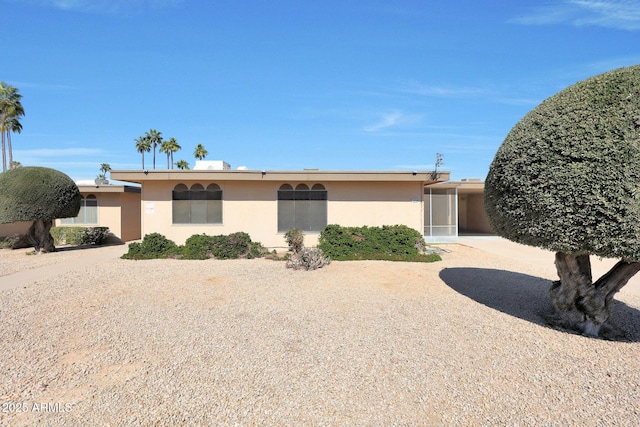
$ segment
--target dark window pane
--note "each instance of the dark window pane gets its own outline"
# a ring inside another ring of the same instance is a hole
[[[310,191],[310,200],[327,200],[327,191]]]
[[[315,231],[317,232],[322,231],[327,224],[327,202],[324,200],[310,201],[309,231]]]
[[[185,224],[190,222],[190,202],[187,200],[174,200],[172,204],[173,224]]]
[[[191,224],[203,224],[207,222],[207,200],[191,200]]]
[[[295,209],[293,200],[278,200],[278,232],[285,232],[295,228]]]
[[[282,190],[278,191],[278,200],[294,200],[295,192],[293,191]]]
[[[207,223],[218,224],[222,223],[222,200],[209,200],[205,203],[207,203]]]
[[[209,200],[222,200],[222,190],[213,190],[207,189],[206,194],[206,199]]]

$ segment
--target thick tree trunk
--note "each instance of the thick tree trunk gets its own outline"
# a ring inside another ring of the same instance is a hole
[[[33,245],[36,253],[39,254],[55,251],[54,240],[50,233],[50,230],[53,225],[53,220],[35,220],[28,231],[28,238]]]
[[[594,283],[592,279],[589,255],[575,255],[557,252],[555,262],[560,280],[553,283],[550,291],[551,301],[555,309],[558,321],[564,326],[581,331],[588,335],[598,336],[601,328],[610,318],[612,314],[613,297],[640,269],[640,263],[620,261],[607,273]]]

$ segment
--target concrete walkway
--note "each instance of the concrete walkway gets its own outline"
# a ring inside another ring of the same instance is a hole
[[[470,237],[460,237],[458,243],[468,246],[503,257],[513,259],[533,265],[550,265],[554,270],[555,253],[553,252],[529,246],[518,244],[502,238],[494,236]],[[619,260],[615,259],[601,259],[593,255],[591,259],[593,280],[595,280],[603,275],[613,267]],[[631,293],[640,297],[640,273],[632,278],[629,282],[620,292]]]
[[[73,249],[79,252],[79,255],[56,264],[51,264],[36,268],[21,271],[10,275],[0,276],[0,291],[27,285],[37,281],[41,281],[51,277],[57,275],[80,269],[87,265],[96,264],[109,260],[116,259],[128,251],[128,244],[122,244],[120,245],[113,245],[96,247],[92,247],[84,249]]]

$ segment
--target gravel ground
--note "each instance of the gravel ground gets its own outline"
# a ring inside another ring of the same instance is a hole
[[[554,278],[553,265],[530,266],[463,246],[451,245],[442,262],[430,264],[378,262],[335,262],[320,270],[305,272],[286,270],[283,263],[266,260],[200,261],[110,259],[0,294],[0,426],[146,426],[275,425],[280,426],[459,425],[640,426],[640,298],[621,293],[616,308],[616,340],[594,339],[546,327],[542,315],[548,311],[548,280]],[[78,255],[79,250],[28,258],[23,252],[0,250],[0,277],[17,264],[27,269]]]

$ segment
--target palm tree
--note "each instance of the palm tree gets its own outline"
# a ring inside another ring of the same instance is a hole
[[[161,145],[160,152],[165,152],[167,155],[167,169],[173,169],[173,153],[181,148],[177,142],[175,138],[172,137],[167,140],[163,141]]]
[[[173,168],[173,153],[176,152],[181,149],[181,147],[178,143],[176,139],[172,137],[172,138],[169,139],[170,145],[171,168],[172,170]]]
[[[100,166],[101,175],[98,175],[98,179],[106,179],[106,173],[109,171],[111,171],[111,169],[110,165],[106,163],[102,163]]]
[[[156,165],[156,149],[157,145],[161,144],[163,139],[161,133],[154,129],[149,129],[151,130],[146,133],[146,136],[149,140],[153,148],[153,168],[155,171]]]
[[[208,152],[202,144],[198,144],[195,149],[194,154],[195,158],[199,159],[200,160],[204,159],[208,153]]]
[[[168,140],[164,140],[161,144],[159,151],[161,153],[166,153],[167,157],[167,169],[170,169],[170,155],[171,151],[170,148],[170,144]]]
[[[188,162],[185,160],[180,160],[176,162],[176,166],[181,170],[190,170]]]
[[[19,132],[23,129],[18,119],[24,115],[24,110],[20,101],[23,96],[18,93],[18,89],[4,82],[0,82],[0,128],[2,152],[2,167],[5,172],[7,168],[7,161],[6,152],[9,151],[9,165],[12,160],[12,150],[10,138],[11,132]],[[8,147],[4,142],[7,141]]]
[[[150,152],[151,148],[151,144],[146,136],[142,136],[135,140],[136,146],[137,151],[142,154],[142,168],[144,171],[144,153],[146,152]]]
[[[9,166],[13,162],[12,149],[11,132],[20,134],[23,128],[20,122],[19,115],[15,113],[16,108],[13,108],[10,114],[6,123],[7,131],[6,130],[7,142],[7,148],[9,155]],[[21,105],[19,109],[21,111],[20,115],[24,115],[24,111]]]

